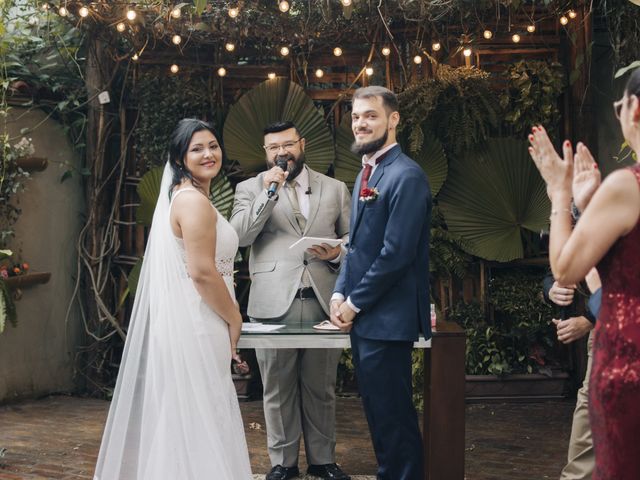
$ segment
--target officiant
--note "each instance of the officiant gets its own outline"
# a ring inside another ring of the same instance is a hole
[[[259,322],[311,327],[329,318],[329,302],[344,253],[344,246],[321,243],[306,250],[290,250],[289,246],[304,237],[348,240],[350,211],[350,195],[345,184],[311,169],[304,161],[305,139],[291,121],[272,123],[264,129],[264,147],[268,170],[239,184],[236,189],[234,206],[230,222],[237,232],[241,246],[251,246],[249,264],[251,283],[248,306],[248,317]],[[264,388],[264,407],[269,455],[272,467],[265,480],[283,480],[298,477],[300,469],[298,463],[300,441],[303,436],[309,474],[325,479],[346,480],[350,478],[335,463],[335,391],[337,368],[341,349],[257,349],[256,354]]]

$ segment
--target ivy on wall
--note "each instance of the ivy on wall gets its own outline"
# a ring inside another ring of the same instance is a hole
[[[154,68],[143,71],[136,83],[134,100],[140,115],[134,131],[137,164],[142,172],[155,165],[160,165],[165,163],[171,135],[179,120],[189,117],[202,119],[213,123],[218,133],[218,140],[222,141],[220,128],[222,113],[216,106],[217,98],[216,89],[211,86],[208,78],[185,71],[179,76],[166,77],[166,73]]]

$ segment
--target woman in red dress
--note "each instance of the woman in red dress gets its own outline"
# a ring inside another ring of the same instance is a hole
[[[600,175],[592,156],[584,144],[578,143],[575,155],[568,140],[563,143],[563,159],[556,153],[543,127],[534,127],[529,139],[531,145],[529,151],[547,185],[547,191],[552,202],[549,256],[554,278],[563,285],[575,284],[584,278],[591,267],[596,265],[602,280],[602,305],[596,328],[592,372],[590,380],[590,418],[596,458],[594,480],[640,480],[640,397],[640,165],[614,171],[600,184]],[[621,99],[613,104],[626,140],[636,154],[640,156],[640,68],[630,76]],[[587,205],[573,231],[571,225],[571,207],[572,195],[576,204]]]

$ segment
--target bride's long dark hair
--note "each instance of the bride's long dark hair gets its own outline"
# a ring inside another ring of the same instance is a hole
[[[200,184],[193,176],[191,172],[184,163],[184,159],[187,153],[192,138],[195,133],[200,131],[207,130],[213,134],[221,148],[223,163],[225,158],[224,150],[218,136],[212,126],[208,123],[201,120],[190,118],[186,118],[179,121],[171,135],[168,160],[172,171],[172,182],[169,191],[170,198],[175,187],[180,184],[186,179],[189,179],[195,188],[199,190],[208,197],[210,192],[205,192]]]

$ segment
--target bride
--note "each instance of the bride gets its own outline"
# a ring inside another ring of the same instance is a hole
[[[209,124],[193,119],[183,119],[172,134],[168,161],[165,167],[134,305],[120,370],[101,445],[94,480],[201,480],[206,479],[247,480],[252,478],[243,425],[230,371],[231,360],[246,368],[235,352],[243,321],[233,294],[233,264],[238,245],[238,238],[234,230],[210,203],[207,194],[212,180],[220,171],[223,157],[221,147]]]

